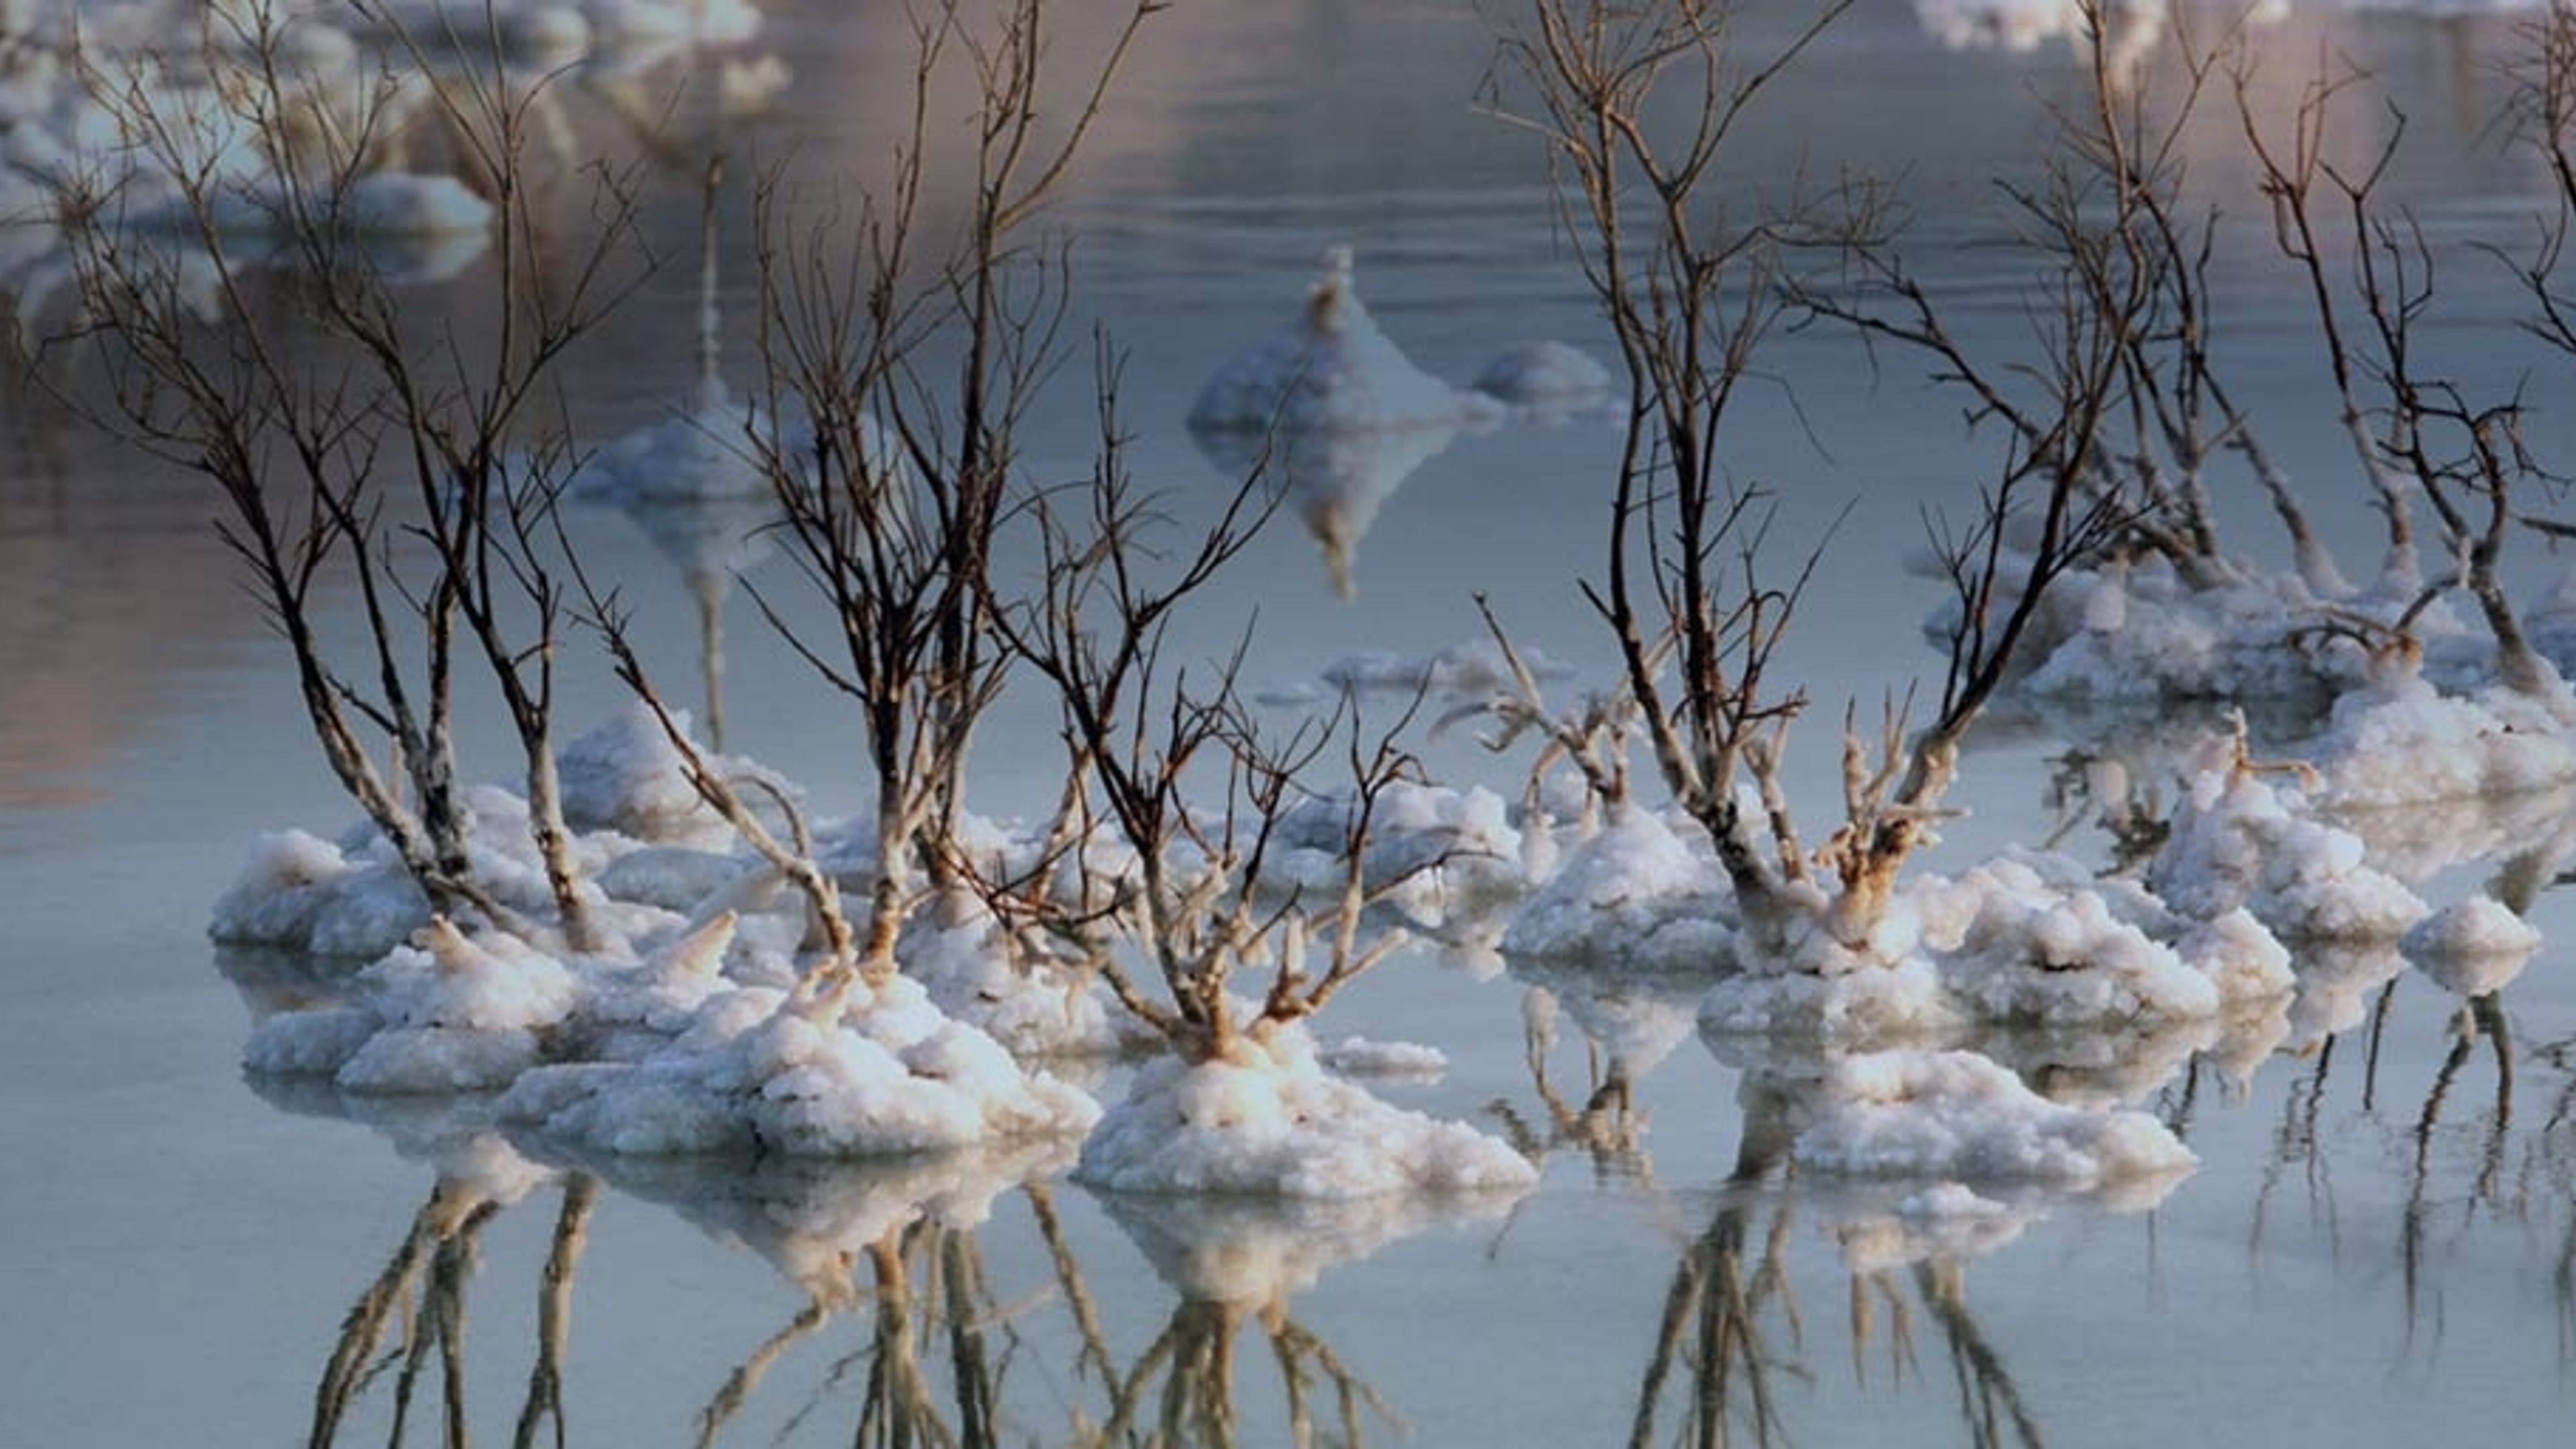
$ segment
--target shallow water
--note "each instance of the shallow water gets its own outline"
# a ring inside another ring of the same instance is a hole
[[[1689,983],[1626,1011],[1643,1133],[1613,1146],[1557,1129],[1523,1059],[1523,981],[1403,957],[1339,1000],[1322,1029],[1442,1047],[1447,1075],[1383,1088],[1403,1104],[1525,1129],[1546,1152],[1544,1185],[1519,1203],[1298,1214],[1105,1201],[1026,1162],[777,1173],[543,1164],[457,1125],[458,1113],[242,1081],[237,1056],[267,965],[214,961],[203,920],[256,831],[347,819],[295,712],[291,682],[205,528],[210,502],[9,393],[14,447],[0,512],[0,946],[18,991],[0,1029],[0,1379],[13,1443],[269,1445],[335,1427],[338,1443],[511,1441],[552,1372],[571,1443],[843,1443],[887,1411],[993,1424],[998,1442],[1073,1443],[1114,1424],[1187,1442],[1291,1443],[1297,1426],[1419,1443],[2562,1443],[2576,1373],[2576,995],[2554,943],[2501,996],[2509,1031],[2455,1054],[2457,1003],[2419,975],[2310,959],[2311,984],[2357,973],[2335,1036],[2296,1055],[2205,1051],[2115,1088],[2177,1127],[2202,1159],[2194,1174],[2103,1202],[2004,1194],[2005,1216],[1927,1231],[1898,1208],[1922,1183],[1726,1186],[1747,1130],[1744,1057],[1691,1033]],[[1508,343],[1551,336],[1606,353],[1526,139],[1473,109],[1491,44],[1472,6],[1468,4],[1181,6],[1151,31],[1057,219],[1080,240],[1075,316],[1114,330],[1138,475],[1202,500],[1224,483],[1179,424],[1201,377],[1289,313],[1323,247],[1348,242],[1376,318],[1428,371],[1462,380]],[[1517,632],[1581,669],[1603,654],[1573,584],[1601,552],[1606,430],[1574,424],[1455,437],[1380,502],[1339,601],[1309,540],[1284,527],[1260,543],[1183,647],[1221,648],[1258,606],[1254,682],[1294,683],[1355,648],[1429,650],[1473,637],[1472,590],[1488,589]],[[1795,163],[1904,175],[1923,269],[1955,289],[1962,328],[2004,346],[2027,325],[1993,176],[2027,174],[2042,103],[2074,93],[2068,53],[1944,52],[1900,5],[1865,3],[1827,36],[1747,140],[1742,186],[1779,185]],[[1895,570],[1926,506],[1965,501],[1989,462],[1907,360],[1809,332],[1780,340],[1785,390],[1747,412],[1736,466],[1781,489],[1785,537],[1813,538],[1852,501],[1789,662],[1823,705],[1899,687],[1932,665],[1915,628],[1934,591]],[[2263,39],[2271,63],[2298,66],[2328,45],[2377,69],[2413,119],[2405,192],[2445,240],[2517,235],[2540,181],[2485,129],[2504,22],[2297,15]],[[737,142],[821,177],[868,164],[902,70],[886,5],[777,14],[766,37],[795,71],[780,121]],[[2345,476],[2316,361],[2258,228],[2221,251],[2215,275],[2267,435],[2302,479]],[[848,805],[856,728],[762,631],[738,591],[730,604],[729,740]],[[620,365],[581,371],[575,410],[603,434],[653,418],[688,377],[693,277],[674,266],[611,331]],[[2045,740],[2016,736],[1972,757],[1941,868],[2046,832]],[[692,677],[694,616],[679,572],[628,519],[589,511],[581,543],[658,624],[657,668]],[[975,784],[984,810],[1034,814],[1046,801],[1045,722],[1023,707],[997,720]],[[2507,378],[2524,365],[2497,274],[2461,268],[2459,372]],[[1078,469],[1090,392],[1073,377],[1036,422],[1039,467]],[[1836,782],[1821,720],[1792,758],[1801,800],[1822,805]],[[2209,193],[2246,204],[2223,125],[2194,132]],[[652,213],[658,242],[684,256],[695,208],[676,173]],[[1548,1084],[1578,1106],[1590,1083],[1571,1008]],[[345,1325],[380,1287],[391,1314],[335,1380]],[[2311,497],[2347,543],[2369,522],[2323,485]],[[579,720],[614,698],[595,663],[573,680]],[[884,1225],[911,1218],[899,1257],[868,1256]],[[2536,922],[2576,940],[2566,902],[2545,896]],[[748,336],[738,277],[727,292],[736,363]],[[1781,36],[1789,12],[1761,6],[1751,33]],[[2476,883],[2472,868],[2425,888],[2442,899]],[[1495,771],[1453,740],[1442,765]],[[1693,1434],[1694,1403],[1731,1427]]]

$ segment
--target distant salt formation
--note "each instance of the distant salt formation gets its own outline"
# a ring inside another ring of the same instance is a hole
[[[1187,419],[1193,430],[1293,435],[1319,430],[1451,427],[1495,417],[1495,405],[1421,372],[1378,327],[1352,283],[1353,254],[1347,246],[1331,249],[1298,317],[1268,339],[1234,356],[1204,386]]]
[[[1462,428],[1500,423],[1509,409],[1484,395],[1453,387],[1419,370],[1378,327],[1353,286],[1350,248],[1330,250],[1299,316],[1270,337],[1231,358],[1206,384],[1187,417],[1201,450],[1221,469],[1238,473],[1265,463],[1288,489],[1291,505],[1323,549],[1337,593],[1352,596],[1355,552],[1383,503],[1417,467],[1445,448]]]
[[[1478,373],[1473,388],[1510,406],[1517,413],[1541,422],[1569,420],[1604,405],[1612,396],[1617,383],[1610,371],[1597,360],[1571,345],[1551,340],[1520,343],[1497,355]]]

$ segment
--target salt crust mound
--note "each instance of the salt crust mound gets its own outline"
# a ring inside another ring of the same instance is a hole
[[[2490,896],[2472,896],[2441,909],[2408,933],[2401,946],[2408,959],[2446,991],[2465,998],[2483,996],[2502,988],[2518,976],[2543,943],[2542,934]]]
[[[2571,725],[2576,725],[2576,702],[2564,694],[2547,701],[2496,687],[2468,696],[2442,694],[2420,677],[2383,680],[2339,697],[2315,762],[2325,777],[2319,804],[2332,810],[2359,810],[2482,796],[2501,796],[2547,789],[2576,779],[2576,742],[2571,742]]]
[[[2213,762],[2195,773],[2174,818],[2169,839],[2148,872],[2148,886],[2184,915],[2206,920],[2241,906],[2290,939],[2362,941],[2394,938],[2423,917],[2429,907],[2403,885],[2364,862],[2365,845],[2357,835],[2316,818],[2302,796],[2282,792],[2264,778]]]
[[[1086,1142],[1073,1176],[1094,1188],[1123,1192],[1232,1194],[1305,1199],[1351,1199],[1391,1193],[1520,1190],[1535,1183],[1537,1169],[1499,1140],[1468,1127],[1392,1106],[1323,1070],[1309,1035],[1294,1028],[1268,1032],[1266,1040],[1239,1039],[1234,1058],[1192,1065],[1168,1055],[1139,1069],[1126,1099],[1111,1109]]]
[[[1894,1050],[1832,1059],[1813,1114],[1791,1148],[1796,1162],[1812,1170],[1874,1176],[1910,1176],[1966,1182],[2033,1181],[2086,1189],[2111,1180],[2176,1172],[2196,1166],[2197,1159],[2170,1131],[2144,1112],[2088,1110],[2054,1104],[2032,1092],[2009,1070],[1974,1052]]]
[[[1352,285],[1352,256],[1346,247],[1331,251],[1300,315],[1273,336],[1235,356],[1211,378],[1190,410],[1189,425],[1199,430],[1294,434],[1312,430],[1447,426],[1485,418],[1494,405],[1420,372],[1379,329]]]
[[[2042,852],[2019,852],[1951,879],[1930,875],[1903,886],[1865,952],[1844,948],[1817,929],[1786,959],[1747,960],[1740,973],[1713,985],[1699,1008],[1702,1030],[1717,1033],[1784,1033],[1839,1044],[1890,1044],[1940,1039],[1972,1024],[2131,1029],[2213,1017],[2243,1005],[2287,996],[2294,986],[2286,950],[2253,916],[2234,908],[2197,921],[2129,882],[2096,880],[2076,861]]]
[[[1398,780],[1380,793],[1370,816],[1371,838],[1362,859],[1362,879],[1372,892],[1394,887],[1390,900],[1418,914],[1438,920],[1451,904],[1488,904],[1516,896],[1521,886],[1521,833],[1510,824],[1504,800],[1481,785],[1464,791]],[[1341,891],[1347,872],[1344,851],[1359,803],[1349,795],[1322,795],[1303,800],[1280,813],[1275,822],[1268,878],[1316,900]]]
[[[639,704],[567,745],[558,759],[567,823],[577,831],[570,850],[596,923],[612,935],[636,940],[669,931],[680,915],[723,908],[717,895],[750,873],[749,861],[731,852],[732,828],[704,807],[686,781],[680,758],[649,710]],[[373,960],[393,951],[429,922],[429,904],[380,833],[362,823],[335,842],[294,828],[255,839],[240,874],[213,907],[209,932],[216,941]],[[554,899],[529,834],[526,800],[497,785],[467,788],[468,846],[478,878],[500,903],[539,921],[553,916]],[[763,779],[792,794],[788,783],[747,758],[719,757],[713,762],[733,779]]]
[[[902,957],[904,975],[921,983],[935,1005],[950,1017],[980,1029],[1020,1057],[1107,1055],[1149,1041],[1151,1031],[1111,1004],[1098,982],[1051,963],[1014,961],[1006,952],[989,917],[980,916],[945,929],[917,921],[907,932]]]
[[[611,831],[638,841],[722,848],[732,842],[732,827],[704,803],[688,779],[685,761],[650,707],[638,701],[563,747],[557,758],[566,823],[581,831]],[[708,763],[723,777],[738,782],[758,781],[795,798],[799,793],[782,777],[748,759],[707,753]],[[694,740],[688,711],[673,710],[674,723]]]
[[[1025,1071],[989,1035],[941,1014],[918,983],[898,977],[876,989],[858,985],[836,1012],[804,998],[764,988],[744,988],[710,997],[673,1041],[637,1062],[548,1065],[523,1074],[498,1104],[502,1119],[577,1145],[620,1154],[674,1154],[743,1151],[826,1157],[862,1157],[951,1148],[988,1140],[1081,1132],[1099,1117],[1091,1098],[1044,1072]]]
[[[1623,971],[1703,971],[1729,957],[1734,934],[1732,898],[1711,856],[1684,843],[1671,824],[1651,812],[1631,807],[1620,812],[1589,839],[1581,843],[1517,911],[1500,944],[1506,956],[1546,960],[1585,959],[1618,964]]]
[[[257,1025],[245,1049],[245,1065],[254,1072],[330,1075],[346,1090],[370,1093],[444,1093],[495,1089],[507,1085],[541,1060],[539,1031],[561,1020],[581,993],[578,978],[560,963],[504,937],[488,946],[468,940],[442,919],[356,977],[354,1005],[333,1009],[280,1013]]]

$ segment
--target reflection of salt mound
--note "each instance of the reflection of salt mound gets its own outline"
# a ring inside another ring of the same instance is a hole
[[[1346,247],[1331,251],[1299,317],[1272,337],[1234,357],[1207,383],[1188,416],[1192,429],[1293,435],[1310,430],[1456,426],[1488,413],[1476,399],[1418,370],[1379,329],[1352,286],[1352,255]]]
[[[2038,1205],[2010,1203],[1980,1194],[1959,1182],[1938,1182],[1903,1197],[1889,1212],[1850,1216],[1828,1226],[1848,1273],[1863,1276],[1937,1260],[1964,1262],[1990,1254],[2018,1239],[2030,1225],[2046,1215]]]
[[[1069,1142],[1050,1140],[962,1150],[890,1162],[851,1163],[770,1155],[750,1160],[582,1156],[572,1159],[623,1194],[665,1205],[716,1243],[749,1250],[818,1302],[838,1306],[858,1296],[851,1266],[872,1246],[919,1220],[957,1229],[973,1229],[988,1219],[996,1196],[1059,1170],[1073,1152]],[[542,1156],[557,1145],[539,1140],[529,1146]]]
[[[572,475],[567,486],[572,496],[585,501],[687,499],[770,496],[773,485],[754,445],[754,435],[766,414],[733,399],[720,384],[710,382],[689,410],[616,436],[591,454]]]
[[[1972,1182],[1996,1180],[2042,1181],[2081,1189],[2114,1179],[2175,1172],[2196,1165],[2197,1158],[2153,1117],[2134,1111],[2092,1111],[2050,1103],[1997,1063],[1973,1052],[1903,1050],[1846,1056],[1829,1062],[1813,1114],[1791,1149],[1798,1163],[1811,1169],[1874,1176],[1914,1176]]]
[[[2451,868],[2521,858],[2555,873],[2557,863],[2576,853],[2576,784],[2561,784],[2538,790],[2333,812],[2333,822],[2363,839],[2372,865],[2405,882],[2424,882]]]
[[[2158,1023],[2154,1028],[2113,1031],[2010,1028],[1977,1033],[1974,1049],[2014,1072],[2040,1096],[2065,1106],[2107,1108],[2137,1104],[2177,1076],[2196,1054],[2219,1044],[2223,1032],[2218,1019]]]
[[[1103,1193],[1102,1203],[1163,1279],[1187,1300],[1260,1306],[1278,1303],[1312,1285],[1325,1271],[1367,1258],[1397,1239],[1492,1217],[1508,1207],[1509,1199],[1490,1195],[1464,1199],[1392,1195],[1337,1200],[1207,1199],[1144,1194]]]
[[[1293,1198],[1357,1198],[1389,1193],[1521,1190],[1535,1182],[1535,1168],[1503,1143],[1461,1123],[1444,1122],[1390,1105],[1324,1071],[1305,1032],[1283,1028],[1261,1041],[1239,1038],[1235,1058],[1192,1065],[1168,1055],[1139,1070],[1127,1099],[1109,1111],[1084,1147],[1075,1177],[1097,1188],[1141,1192],[1213,1192]]]
[[[2289,1010],[2289,1033],[2284,1044],[2286,1050],[2303,1053],[2360,1024],[2368,1011],[2366,997],[2405,971],[2407,963],[2396,942],[2323,942],[2303,949],[2296,963],[2297,989]]]
[[[1610,1068],[1632,1082],[1641,1079],[1695,1032],[1697,1005],[1716,967],[1705,973],[1622,974],[1588,969],[1583,963],[1554,963],[1536,958],[1515,958],[1508,964],[1512,977],[1532,984],[1532,996],[1523,1009],[1527,1022],[1552,1039],[1559,1010],[1587,1042],[1598,1049]]]
[[[2455,995],[2474,998],[2500,989],[2518,976],[2542,943],[2541,934],[2492,897],[2472,896],[2433,914],[2408,933],[2401,946],[2409,960],[2440,986]]]
[[[638,1062],[548,1065],[521,1076],[500,1104],[502,1117],[577,1145],[620,1154],[771,1152],[832,1158],[885,1155],[1084,1130],[1099,1116],[1096,1103],[1047,1073],[1024,1071],[992,1037],[941,1014],[918,984],[897,976],[876,990],[856,983],[837,1006],[755,987],[709,998],[674,1041]]]

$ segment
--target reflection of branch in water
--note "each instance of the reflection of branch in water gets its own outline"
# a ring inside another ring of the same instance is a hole
[[[713,1445],[724,1426],[737,1414],[778,1359],[827,1323],[833,1314],[832,1305],[819,1296],[810,1297],[792,1320],[753,1351],[730,1375],[699,1416],[699,1449]]]
[[[1913,1272],[1925,1308],[1947,1339],[1962,1411],[1970,1432],[1970,1442],[1982,1449],[1998,1449],[2013,1442],[2036,1449],[2044,1442],[2005,1365],[1966,1306],[1962,1266],[1954,1259],[1946,1258],[1917,1263]]]
[[[1064,1292],[1082,1342],[1073,1368],[1077,1381],[1086,1367],[1096,1369],[1104,1385],[1114,1386],[1117,1376],[1093,1297],[1064,1236],[1050,1184],[1032,1181],[1023,1188],[1046,1246],[1060,1291]]]
[[[473,1270],[481,1229],[499,1212],[499,1205],[484,1199],[464,1208],[461,1220],[447,1213],[448,1228],[433,1228],[439,1234],[430,1259],[426,1287],[409,1329],[409,1348],[396,1382],[391,1442],[401,1444],[413,1394],[431,1349],[438,1351],[444,1403],[444,1442],[451,1449],[464,1449],[468,1441],[464,1399],[463,1337],[466,1325],[464,1290]],[[434,1192],[433,1210],[441,1206]]]
[[[1767,1340],[1760,1320],[1766,1307],[1777,1302],[1793,1349],[1804,1337],[1784,1264],[1790,1207],[1778,1208],[1758,1259],[1748,1267],[1745,1253],[1751,1236],[1752,1208],[1736,1199],[1721,1207],[1712,1225],[1679,1260],[1666,1295],[1654,1351],[1643,1378],[1629,1442],[1636,1449],[1655,1443],[1655,1416],[1666,1385],[1678,1366],[1690,1375],[1679,1431],[1682,1443],[1719,1444],[1729,1441],[1732,1416],[1740,1412],[1757,1445],[1771,1444],[1782,1428],[1770,1381],[1775,1368],[1801,1369],[1782,1360]]]
[[[2510,1123],[2513,1076],[2509,1035],[2497,992],[2471,998],[2459,1015],[2452,1045],[2430,1087],[2415,1129],[2412,1180],[2403,1219],[2400,1248],[2404,1307],[2410,1338],[2418,1322],[2421,1304],[2425,1236],[2430,1212],[2429,1189],[2432,1144],[2449,1091],[2482,1037],[2492,1044],[2497,1067],[2496,1095],[2470,1203],[2495,1202]]]
[[[1114,1389],[1109,1420],[1094,1434],[1078,1441],[1086,1445],[1178,1449],[1182,1446],[1233,1446],[1242,1442],[1234,1391],[1234,1357],[1238,1332],[1247,1323],[1259,1323],[1283,1380],[1292,1445],[1306,1446],[1317,1442],[1313,1404],[1318,1387],[1329,1391],[1337,1426],[1321,1442],[1356,1446],[1364,1442],[1363,1412],[1392,1427],[1400,1427],[1392,1409],[1374,1389],[1358,1377],[1322,1338],[1288,1316],[1284,1292],[1266,1301],[1205,1299],[1183,1294],[1165,1328]],[[1155,1411],[1151,1427],[1143,1425],[1149,1407]]]
[[[2292,1083],[2284,1094],[2282,1119],[2257,1193],[2249,1238],[2249,1252],[2257,1261],[2264,1241],[2270,1202],[2285,1169],[2292,1162],[2301,1163],[2312,1213],[2322,1207],[2331,1237],[2337,1219],[2329,1160],[2320,1145],[2319,1116],[2329,1077],[2337,1037],[2328,1036],[2319,1047],[2313,1068],[2307,1076]]]
[[[1634,1072],[1627,1054],[1615,1047],[1606,1051],[1599,1036],[1584,1030],[1585,1076],[1581,1105],[1571,1102],[1549,1076],[1548,1055],[1556,1040],[1556,994],[1544,986],[1532,985],[1524,1012],[1525,1061],[1535,1092],[1548,1117],[1544,1132],[1504,1098],[1493,1098],[1486,1110],[1501,1126],[1510,1145],[1534,1162],[1542,1162],[1554,1148],[1576,1146],[1592,1157],[1597,1182],[1624,1179],[1651,1186],[1653,1165],[1642,1144],[1648,1120],[1634,1103]]]
[[[316,1393],[315,1413],[308,1442],[317,1449],[332,1442],[348,1408],[376,1371],[368,1369],[397,1306],[409,1300],[425,1263],[425,1251],[436,1238],[431,1224],[439,1202],[435,1188],[429,1204],[420,1211],[383,1271],[352,1306]]]
[[[434,1350],[440,1357],[444,1401],[444,1442],[459,1449],[466,1443],[463,1370],[464,1288],[473,1270],[479,1233],[502,1206],[476,1187],[442,1177],[388,1263],[351,1308],[316,1391],[314,1420],[308,1442],[315,1449],[334,1443],[352,1405],[385,1370],[399,1365],[394,1384],[391,1441],[400,1444],[418,1382]],[[402,1347],[377,1360],[388,1331],[406,1305]]]
[[[539,1308],[539,1344],[537,1361],[531,1372],[528,1394],[513,1439],[515,1449],[527,1449],[536,1442],[540,1426],[551,1419],[556,1449],[563,1449],[567,1441],[562,1405],[562,1365],[568,1345],[572,1286],[575,1269],[587,1242],[588,1223],[599,1196],[599,1179],[578,1171],[566,1176],[562,1201],[549,1253],[543,1268]]]

